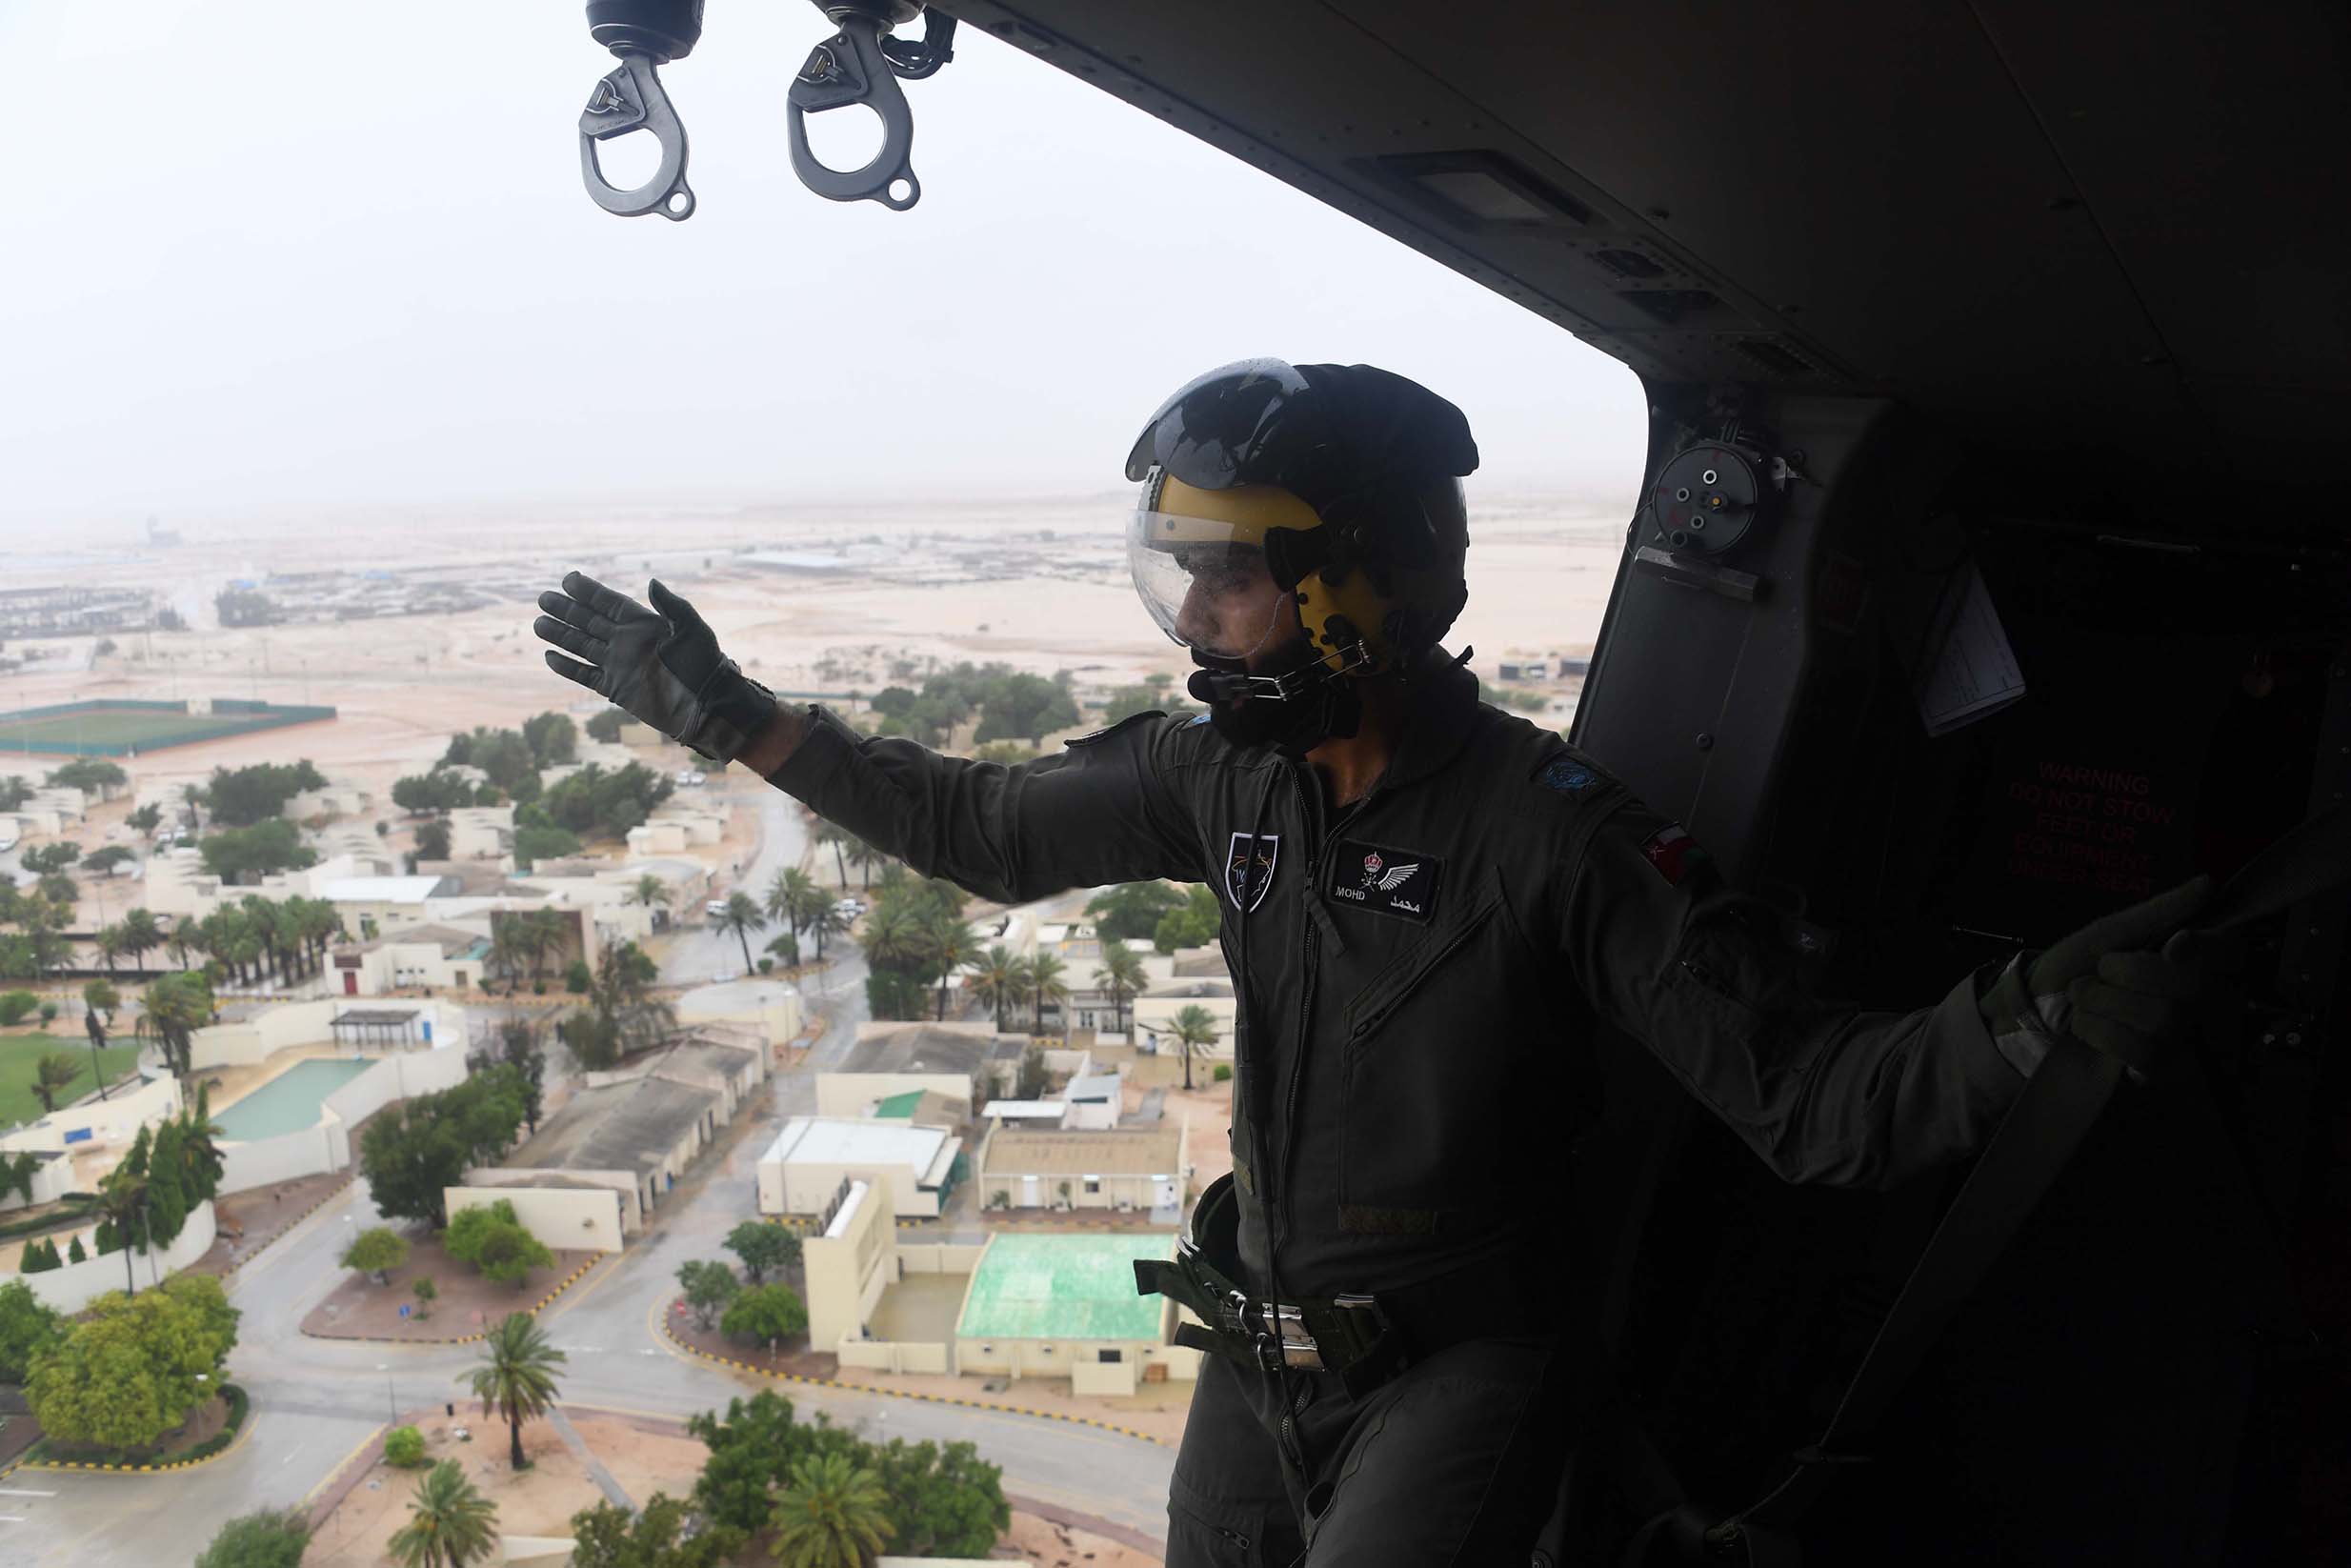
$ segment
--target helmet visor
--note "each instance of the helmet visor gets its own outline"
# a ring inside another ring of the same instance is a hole
[[[1153,486],[1133,514],[1128,529],[1128,558],[1136,591],[1156,624],[1177,644],[1213,657],[1241,660],[1279,643],[1286,625],[1296,624],[1290,595],[1276,586],[1267,566],[1260,528],[1162,512],[1149,507]]]

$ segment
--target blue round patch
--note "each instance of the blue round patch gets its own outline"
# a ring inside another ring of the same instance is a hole
[[[1573,757],[1561,756],[1549,763],[1541,774],[1541,782],[1547,787],[1562,793],[1578,794],[1599,783],[1599,775]]]

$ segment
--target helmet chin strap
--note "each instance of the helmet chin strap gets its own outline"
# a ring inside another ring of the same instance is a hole
[[[1273,745],[1301,754],[1327,739],[1353,736],[1360,724],[1361,703],[1354,682],[1330,670],[1309,645],[1302,642],[1286,669],[1250,672],[1241,660],[1192,652],[1199,667],[1187,682],[1188,694],[1207,705],[1213,728],[1237,745]],[[1368,653],[1357,644],[1348,668],[1369,663]]]

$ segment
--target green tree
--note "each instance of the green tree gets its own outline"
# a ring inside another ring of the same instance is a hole
[[[787,923],[795,940],[800,932],[803,913],[809,908],[808,895],[813,893],[822,894],[809,874],[795,868],[787,868],[778,874],[768,888],[763,906],[771,920]]]
[[[265,1509],[234,1518],[222,1526],[204,1552],[195,1559],[194,1568],[298,1568],[310,1538],[308,1511],[298,1506],[280,1509]]]
[[[805,1305],[800,1297],[787,1285],[779,1283],[744,1288],[729,1302],[719,1325],[722,1333],[732,1338],[742,1338],[773,1346],[806,1332],[808,1322]]]
[[[27,1205],[32,1201],[32,1179],[40,1168],[41,1161],[33,1151],[20,1151],[0,1164],[0,1193],[14,1192]]]
[[[400,777],[392,785],[392,797],[395,806],[412,815],[451,811],[475,804],[476,789],[463,774],[437,766],[426,774]]]
[[[1172,954],[1179,949],[1204,946],[1216,940],[1221,928],[1221,911],[1216,895],[1203,886],[1196,886],[1187,889],[1183,907],[1167,913],[1160,917],[1152,934],[1153,946],[1161,954]]]
[[[579,854],[582,849],[580,838],[569,830],[550,823],[518,823],[514,836],[513,854],[517,863],[527,868],[546,860],[556,860]]]
[[[50,903],[60,907],[70,915],[79,897],[79,889],[71,876],[60,872],[53,872],[40,877],[37,887],[39,896]]]
[[[1070,995],[1069,987],[1062,977],[1066,971],[1062,960],[1053,954],[1039,952],[1029,962],[1030,994],[1034,1002],[1035,1026],[1042,1031],[1044,1010],[1048,1003],[1066,1003]]]
[[[686,1503],[657,1492],[638,1514],[604,1502],[572,1517],[575,1543],[571,1568],[722,1568],[743,1548],[745,1534],[727,1526],[706,1524],[689,1539],[684,1538],[693,1518]]]
[[[938,971],[938,987],[935,1019],[943,1022],[950,981],[955,972],[973,958],[977,942],[970,925],[957,915],[934,909],[922,927],[928,962]]]
[[[522,734],[538,768],[545,769],[572,762],[576,756],[577,729],[570,716],[554,712],[543,712],[525,721]]]
[[[1142,958],[1120,940],[1105,940],[1100,955],[1101,963],[1093,977],[1096,986],[1112,993],[1116,1010],[1117,1033],[1122,1035],[1127,1032],[1126,1008],[1128,998],[1141,990],[1148,978]]]
[[[760,1285],[769,1272],[779,1273],[799,1263],[803,1250],[799,1236],[783,1227],[759,1220],[744,1220],[732,1229],[721,1244],[739,1258],[752,1285]]]
[[[446,861],[451,857],[452,834],[449,823],[444,819],[436,817],[423,822],[415,833],[415,854],[419,861]]]
[[[886,1496],[893,1555],[921,1558],[977,1558],[987,1556],[1010,1522],[1010,1507],[1000,1488],[1000,1467],[980,1459],[973,1442],[950,1442],[942,1448],[930,1441],[914,1443],[894,1439],[872,1452],[871,1462]]]
[[[402,1425],[392,1430],[386,1437],[384,1457],[387,1463],[398,1468],[418,1468],[424,1463],[426,1445],[422,1433],[412,1425]]]
[[[772,1517],[774,1556],[779,1568],[867,1568],[889,1541],[888,1498],[874,1470],[857,1466],[847,1455],[814,1456],[795,1464],[787,1486],[776,1498]]]
[[[129,781],[128,774],[118,764],[99,758],[81,758],[60,766],[47,775],[47,782],[52,786],[75,788],[89,794],[99,794],[125,786]]]
[[[307,758],[291,764],[260,763],[237,769],[216,768],[201,795],[216,825],[231,828],[251,827],[277,817],[287,802],[302,792],[326,788],[328,781]]]
[[[217,1278],[183,1273],[134,1297],[116,1293],[100,1296],[65,1337],[32,1356],[26,1394],[29,1404],[47,1434],[67,1443],[120,1449],[149,1449],[219,1391],[227,1356],[234,1344],[238,1311],[229,1306]]]
[[[192,1034],[211,1022],[216,1008],[210,985],[199,972],[162,975],[149,984],[142,1000],[146,1018],[157,1034],[168,1062],[178,1076],[192,1075]]]
[[[418,1319],[429,1319],[432,1316],[432,1308],[438,1296],[437,1285],[431,1277],[419,1276],[412,1281],[412,1290],[417,1299],[415,1315]]]
[[[143,834],[151,834],[161,825],[162,812],[160,805],[151,802],[135,808],[127,817],[127,824],[134,831]]]
[[[1085,906],[1086,913],[1095,919],[1097,935],[1104,940],[1151,940],[1163,915],[1185,904],[1185,895],[1164,881],[1146,881],[1122,884],[1095,895]]]
[[[1181,1055],[1184,1077],[1183,1087],[1187,1093],[1193,1089],[1192,1066],[1196,1056],[1203,1054],[1221,1037],[1221,1031],[1215,1016],[1206,1009],[1196,1004],[1179,1009],[1170,1021]]]
[[[692,1496],[702,1518],[745,1535],[765,1528],[769,1518],[772,1485],[784,1475],[790,1457],[800,1448],[792,1403],[772,1392],[764,1390],[749,1399],[733,1397],[723,1420],[712,1411],[691,1417],[688,1431],[706,1444],[709,1455]]]
[[[360,1164],[378,1210],[388,1216],[419,1219],[442,1228],[449,1222],[442,1204],[445,1188],[459,1185],[468,1167],[493,1163],[511,1147],[523,1121],[527,1087],[518,1069],[501,1062],[482,1069],[452,1088],[396,1104],[372,1117],[362,1138]]]
[[[51,1052],[43,1054],[37,1060],[35,1076],[29,1086],[47,1113],[57,1110],[58,1096],[80,1077],[81,1069],[75,1057],[70,1053]]]
[[[274,816],[251,828],[231,828],[203,837],[198,845],[206,873],[232,885],[249,885],[271,874],[315,864],[315,852],[302,845],[295,823]]]
[[[110,981],[103,979],[92,979],[84,983],[83,994],[86,1007],[89,1011],[111,1016],[121,1005],[119,991]]]
[[[23,1383],[34,1356],[54,1344],[66,1331],[58,1315],[39,1298],[20,1278],[0,1285],[0,1382]]]
[[[585,730],[590,738],[610,744],[618,742],[628,717],[622,710],[607,709],[591,717],[586,723]]]
[[[472,1264],[491,1281],[520,1286],[530,1270],[553,1265],[553,1254],[519,1221],[511,1200],[499,1199],[487,1207],[468,1208],[454,1216],[444,1237],[444,1249],[451,1257]]]
[[[78,842],[64,841],[20,852],[19,860],[25,870],[41,874],[61,873],[82,862],[83,856]]]
[[[1018,1099],[1037,1099],[1043,1097],[1051,1081],[1041,1047],[1032,1044],[1023,1051],[1017,1069],[1013,1097]]]
[[[26,1243],[21,1253],[18,1273],[27,1275],[49,1272],[63,1267],[63,1259],[56,1254],[53,1244],[43,1238],[36,1238]]]
[[[109,845],[92,852],[84,857],[82,865],[93,874],[109,874],[116,867],[136,859],[135,851],[125,845]]]
[[[410,1245],[407,1239],[388,1226],[373,1226],[360,1232],[338,1259],[341,1267],[372,1275],[378,1287],[388,1285],[389,1272],[403,1265],[410,1256]]]
[[[689,1260],[678,1268],[677,1276],[686,1304],[693,1312],[699,1326],[706,1331],[711,1328],[717,1316],[742,1288],[732,1269],[723,1263],[711,1260]]]
[[[180,1234],[191,1204],[187,1188],[184,1135],[178,1120],[162,1122],[155,1137],[148,1174],[148,1212],[145,1231],[151,1245],[167,1245]]]
[[[16,990],[0,995],[0,1026],[15,1025],[35,1012],[38,1005],[39,997],[30,991]]]
[[[748,942],[749,934],[765,928],[768,922],[766,915],[759,903],[743,892],[735,892],[729,896],[721,914],[711,916],[710,927],[721,935],[732,934],[736,935],[741,945],[747,974],[755,969]]]
[[[495,1507],[467,1479],[455,1460],[443,1459],[421,1478],[409,1507],[410,1518],[387,1541],[389,1552],[401,1568],[461,1568],[488,1560],[498,1548]]]
[[[88,1260],[89,1256],[80,1235],[76,1233],[70,1239],[70,1247],[64,1261],[69,1264],[80,1263]],[[52,1250],[55,1243],[51,1242]]]
[[[530,1316],[516,1312],[504,1319],[482,1342],[481,1364],[467,1375],[472,1394],[483,1401],[485,1414],[498,1413],[510,1423],[512,1467],[519,1472],[526,1462],[519,1437],[523,1420],[543,1415],[554,1402],[557,1391],[553,1368],[565,1363],[568,1357],[551,1343]]]

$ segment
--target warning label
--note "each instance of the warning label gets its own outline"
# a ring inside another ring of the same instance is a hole
[[[2013,879],[2070,885],[2129,897],[2144,897],[2156,891],[2159,861],[2168,861],[2180,813],[2147,773],[2088,766],[2073,762],[2041,761],[2030,775],[2012,779],[2006,790],[2013,813],[2007,845],[2007,874]]]

